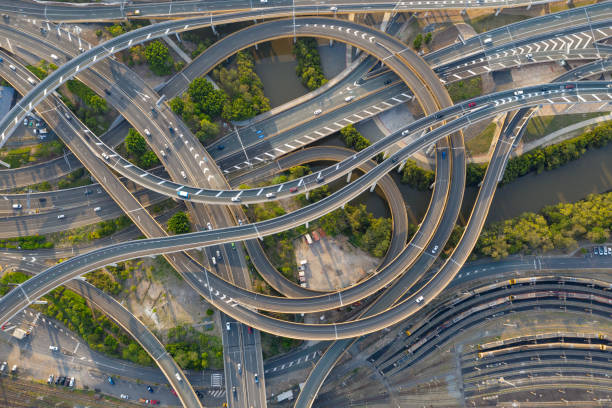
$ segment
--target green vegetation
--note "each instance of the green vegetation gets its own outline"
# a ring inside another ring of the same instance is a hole
[[[500,27],[515,23],[529,18],[529,15],[519,15],[502,13],[496,16],[493,12],[492,14],[484,15],[476,17],[470,20],[469,23],[475,30],[477,33],[481,33]]]
[[[105,29],[112,37],[116,37],[127,32],[149,25],[149,23],[145,20],[126,20],[126,21],[108,26],[105,27]],[[97,30],[101,33],[95,32],[98,37],[102,36],[102,30]]]
[[[91,348],[98,351],[114,357],[120,357],[142,365],[152,365],[152,360],[144,350],[136,343],[118,326],[112,322],[104,315],[97,317],[94,312],[87,304],[84,298],[63,287],[58,287],[42,298],[49,303],[45,305],[34,305],[33,307],[50,317],[62,322],[67,328],[80,334]],[[5,295],[11,288],[8,283],[20,283],[28,279],[28,276],[20,272],[12,272],[4,275],[0,280],[0,294]]]
[[[86,280],[90,283],[95,286],[99,289],[111,295],[118,295],[121,291],[121,285],[113,279],[111,275],[102,270],[98,270],[89,273],[85,275]]]
[[[152,72],[160,76],[171,74],[173,67],[173,60],[169,52],[168,47],[159,40],[155,40],[148,44],[144,50],[144,54]]]
[[[584,200],[574,203],[563,203],[546,207],[538,213],[525,213],[518,217],[491,225],[484,230],[479,239],[473,253],[480,256],[489,256],[497,259],[518,253],[527,253],[542,252],[554,249],[563,250],[572,250],[577,248],[579,240],[586,240],[597,243],[601,243],[609,239],[612,226],[612,193],[596,195],[590,195]]]
[[[41,80],[47,77],[50,72],[55,70],[58,68],[55,64],[46,62],[48,61],[41,59],[37,65],[26,65],[26,68],[39,78]]]
[[[539,116],[532,117],[527,124],[525,133],[523,137],[524,142],[529,142],[548,135],[556,131],[574,124],[600,116],[609,114],[609,112],[588,112],[590,113],[585,113],[561,115]]]
[[[357,151],[360,151],[370,146],[371,142],[363,136],[360,132],[355,129],[353,125],[350,125],[340,130],[340,137],[348,148],[351,148]],[[381,162],[383,159],[382,153],[375,157],[376,162]]]
[[[123,215],[113,220],[103,221],[98,223],[75,228],[55,233],[49,234],[49,240],[57,244],[68,244],[73,245],[77,243],[90,241],[95,239],[99,239],[108,236],[129,226],[132,225],[130,218],[125,215]]]
[[[75,80],[68,80],[66,84],[68,89],[74,94],[78,96],[94,113],[103,113],[108,111],[108,107],[105,100],[98,95],[90,88],[79,80],[73,79]]]
[[[200,370],[210,368],[219,369],[223,367],[223,350],[221,340],[214,336],[204,334],[197,331],[192,327],[188,326],[178,326],[169,330],[168,335],[168,342],[166,346],[167,351],[171,354],[182,369],[193,369]]]
[[[171,217],[168,221],[168,227],[167,227],[169,231],[175,234],[182,234],[190,232],[191,228],[190,220],[188,216],[185,212],[179,211]]]
[[[591,130],[586,132],[579,136],[562,142],[557,144],[535,149],[522,155],[509,160],[502,181],[503,185],[531,172],[538,172],[552,170],[574,160],[578,159],[589,149],[600,148],[605,146],[612,141],[612,123],[604,123]],[[481,181],[487,166],[486,164],[478,165],[469,164],[468,169],[467,183],[470,185],[477,185]]]
[[[422,46],[423,42],[423,36],[420,32],[419,34],[417,34],[413,41],[413,48],[416,50],[420,50]]]
[[[145,139],[134,128],[130,128],[124,141],[126,150],[129,156],[129,160],[144,169],[149,169],[159,164],[160,163],[159,159],[155,154],[148,146]]]
[[[188,92],[184,93],[181,97],[176,97],[169,101],[169,106],[176,114],[181,116],[183,120],[191,130],[199,139],[203,143],[219,134],[219,127],[214,121],[220,117],[224,104],[227,99],[227,95],[221,90],[216,90],[211,83],[204,78],[197,78],[189,85]]]
[[[47,181],[43,181],[43,182],[29,186],[30,190],[41,192],[50,191],[53,189],[52,188],[51,184]],[[27,187],[26,190],[27,192]]]
[[[201,28],[199,29],[187,31],[182,34],[183,40],[191,42],[196,44],[196,49],[191,52],[191,57],[195,58],[214,43],[214,39],[210,37],[210,28]]]
[[[462,80],[452,83],[446,86],[452,101],[456,103],[462,101],[470,99],[482,95],[482,80],[480,76],[477,76],[466,81]]]
[[[417,165],[417,163],[413,160],[408,159],[405,164],[402,170],[402,175],[401,182],[409,185],[421,191],[427,191],[435,179],[435,173],[432,171],[423,169]]]
[[[52,242],[47,242],[46,237],[38,235],[31,236],[25,236],[0,240],[0,247],[10,249],[14,249],[33,250],[43,248],[52,248],[55,244]]]
[[[262,352],[264,360],[273,356],[286,353],[294,349],[303,342],[300,340],[282,337],[266,333],[262,331],[261,335]]]
[[[58,189],[65,189],[77,187],[92,184],[91,178],[88,172],[86,172],[84,168],[80,168],[61,178],[58,182]]]
[[[473,155],[482,154],[488,152],[496,130],[497,130],[497,125],[495,122],[491,122],[480,134],[468,141],[466,143],[467,150]]]
[[[241,51],[236,54],[236,63],[237,69],[228,69],[224,67],[217,68],[213,72],[213,77],[228,96],[223,106],[222,116],[225,121],[244,120],[250,118],[258,114],[270,110],[270,105],[269,100],[264,96],[263,85],[260,79],[254,71],[254,61],[250,52],[246,51]]]
[[[11,166],[11,168],[17,168],[23,165],[30,164],[34,162],[48,160],[52,158],[60,156],[63,152],[64,147],[63,143],[57,140],[53,140],[51,141],[31,146],[8,150],[5,148],[0,149],[0,158]]]
[[[356,246],[368,252],[375,257],[383,257],[388,249],[390,244],[392,227],[390,218],[375,218],[371,213],[367,212],[364,203],[357,206],[346,205],[344,209],[338,209],[327,214],[320,218],[319,223],[321,227],[328,235],[335,236],[339,234],[347,235],[352,243]]]
[[[321,66],[321,62],[316,39],[309,37],[304,38],[298,38],[294,45],[293,52],[296,57],[298,64],[296,68],[296,72],[301,81],[308,89],[313,90],[325,84],[327,80],[324,75]]]

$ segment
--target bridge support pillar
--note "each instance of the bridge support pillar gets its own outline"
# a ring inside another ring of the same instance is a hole
[[[331,48],[333,45],[333,41],[331,38],[329,41],[329,47]]]
[[[305,196],[307,201],[308,199],[309,201],[309,193],[311,192],[307,191]]]
[[[400,164],[398,165],[397,172],[400,173],[401,173],[402,170],[406,163],[406,160],[402,160]]]
[[[346,203],[344,205],[343,203],[341,207],[344,211]]]
[[[219,36],[218,31],[217,33],[216,29],[214,25],[211,25],[211,28],[213,32],[216,36]]]
[[[383,17],[380,28],[381,31],[385,32],[388,26],[388,23],[391,16],[391,13],[389,12],[385,12],[383,16]]]
[[[309,226],[309,222],[307,221],[305,225],[305,226],[308,230]]]
[[[497,16],[501,13],[502,9],[501,8],[497,8],[499,9],[496,9],[495,14],[495,16]]]
[[[370,188],[370,193],[373,193],[375,190],[377,184],[375,182]]]
[[[257,49],[258,51],[258,44],[257,43],[254,45],[256,51]]]
[[[350,183],[351,178],[352,174],[352,171],[350,171],[347,175],[346,183]]]
[[[531,3],[527,6],[526,10],[530,10],[532,5]]]
[[[467,10],[466,9],[462,9],[461,11],[461,15],[466,15]]]

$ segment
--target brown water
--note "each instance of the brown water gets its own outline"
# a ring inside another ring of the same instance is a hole
[[[309,91],[303,86],[299,80],[295,70],[297,63],[292,53],[292,39],[286,38],[260,44],[255,54],[255,70],[264,85],[264,95],[270,99],[271,108],[281,105],[305,94]]]

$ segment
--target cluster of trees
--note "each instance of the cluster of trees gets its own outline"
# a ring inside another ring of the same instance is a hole
[[[321,66],[321,62],[316,39],[309,37],[297,39],[294,45],[293,52],[296,57],[298,64],[296,68],[296,72],[301,81],[308,89],[313,90],[325,84],[327,80],[324,75]]]
[[[144,50],[144,54],[147,61],[152,72],[160,76],[171,74],[172,72],[174,62],[171,56],[167,46],[158,40],[156,40],[149,43]]]
[[[77,79],[68,80],[66,84],[69,91],[70,91],[77,96],[90,108],[96,113],[104,113],[108,111],[108,107],[106,101],[98,95],[90,88],[86,85]]]
[[[422,191],[426,191],[431,185],[435,179],[435,173],[431,171],[423,169],[417,165],[417,163],[413,160],[407,160],[402,170],[402,175],[401,182],[409,185],[417,189]]]
[[[48,316],[61,322],[69,329],[79,333],[91,348],[114,357],[121,357],[142,365],[152,365],[152,361],[148,354],[119,327],[103,315],[96,317],[93,311],[87,304],[84,298],[73,292],[62,287],[58,287],[43,298],[49,303],[45,305],[36,305],[32,306]],[[13,287],[8,283],[22,283],[30,277],[22,272],[10,272],[0,277],[0,296],[8,293]]]
[[[339,234],[343,234],[349,237],[350,241],[358,247],[368,252],[373,256],[380,257],[384,256],[387,251],[390,244],[392,226],[390,218],[375,218],[372,213],[367,212],[366,207],[363,203],[357,206],[346,205],[344,209],[337,209],[323,216],[319,221],[321,227],[328,235],[335,236]]]
[[[109,294],[113,295],[117,295],[121,292],[122,286],[116,281],[115,281],[111,275],[102,270],[97,270],[84,275],[87,281],[101,290]]]
[[[343,141],[347,146],[347,147],[352,148],[357,151],[360,151],[370,146],[371,144],[369,140],[365,138],[362,134],[355,129],[353,125],[350,125],[340,130],[340,134]]]
[[[26,65],[26,68],[35,75],[41,80],[47,77],[50,72],[55,70],[59,67],[53,63],[50,63],[43,59],[36,65]]]
[[[181,116],[183,120],[193,133],[204,143],[208,139],[213,138],[219,134],[219,127],[214,121],[220,117],[227,95],[221,90],[216,90],[211,83],[204,78],[196,78],[189,86],[188,91],[180,97],[176,97],[169,101],[169,105],[176,114]]]
[[[93,230],[88,235],[89,240],[99,239],[110,235],[132,224],[131,219],[126,215],[122,215],[115,219],[100,222],[95,225]]]
[[[168,332],[168,342],[165,349],[171,354],[182,369],[193,369],[200,370],[210,368],[214,368],[218,369],[223,367],[223,350],[221,341],[219,338],[198,332],[193,327],[181,325],[171,329]]]
[[[179,211],[172,216],[168,221],[168,230],[175,234],[182,234],[190,232],[191,228],[191,224],[188,216],[185,212]]]
[[[25,236],[14,238],[4,239],[0,240],[0,247],[11,249],[15,249],[20,248],[24,250],[33,250],[43,248],[53,248],[54,244],[53,242],[47,242],[46,237],[38,235],[34,235],[30,236]]]
[[[58,189],[64,189],[91,184],[92,182],[89,174],[84,168],[80,168],[70,173],[58,181]]]
[[[497,259],[518,253],[525,253],[542,252],[553,249],[564,250],[572,250],[577,248],[579,240],[586,240],[597,243],[602,243],[609,239],[612,226],[612,193],[590,195],[584,200],[574,203],[563,203],[546,207],[538,213],[525,213],[518,217],[491,225],[483,231],[474,250],[475,255],[492,257]]]
[[[55,140],[54,140],[33,146],[27,146],[10,150],[4,148],[0,150],[0,157],[5,161],[10,164],[12,168],[17,168],[22,165],[31,163],[38,160],[46,160],[60,156],[63,152],[64,145],[61,141]]]
[[[421,33],[417,34],[417,35],[413,41],[413,48],[417,50],[420,50],[423,44],[423,43],[428,44],[432,41],[432,36],[433,38],[432,32],[428,32],[424,37]]]
[[[160,163],[159,159],[153,151],[148,146],[145,139],[134,128],[130,128],[124,140],[126,150],[130,157],[129,156],[130,161],[135,162],[140,167],[146,169],[152,168]]]
[[[557,144],[535,149],[522,155],[509,160],[501,182],[506,184],[512,181],[531,172],[538,172],[552,170],[574,160],[578,159],[590,149],[594,149],[604,147],[612,141],[612,123],[604,123],[576,137]],[[484,175],[488,164],[469,164],[467,170],[467,181],[468,185],[476,185],[480,183],[484,177]]]
[[[195,58],[210,46],[214,43],[214,39],[210,35],[211,30],[207,28],[198,29],[187,31],[182,34],[183,39],[190,42],[196,44],[196,49],[191,53],[191,57]]]
[[[224,120],[228,121],[239,120],[245,120],[270,109],[269,99],[264,96],[263,85],[260,79],[254,70],[254,60],[251,53],[247,51],[242,51],[236,54],[236,64],[237,68],[228,69],[224,67],[217,68],[213,72],[213,77],[228,96],[223,106],[222,116]]]

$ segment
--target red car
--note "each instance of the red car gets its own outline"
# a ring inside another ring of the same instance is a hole
[[[565,89],[574,89],[575,87],[575,85],[573,84],[567,84],[566,86],[565,84]]]
[[[157,400],[149,400],[149,404],[154,405],[158,405],[159,403],[159,401]]]
[[[248,327],[248,332],[251,333],[252,333],[252,329],[249,325]]]
[[[173,389],[171,389],[171,393],[176,396],[177,396],[177,394],[175,390]]]
[[[298,191],[298,188],[296,187],[291,187],[290,190],[291,193],[294,193]]]
[[[470,102],[468,105],[469,108],[473,108],[474,107],[477,105],[475,102]]]

